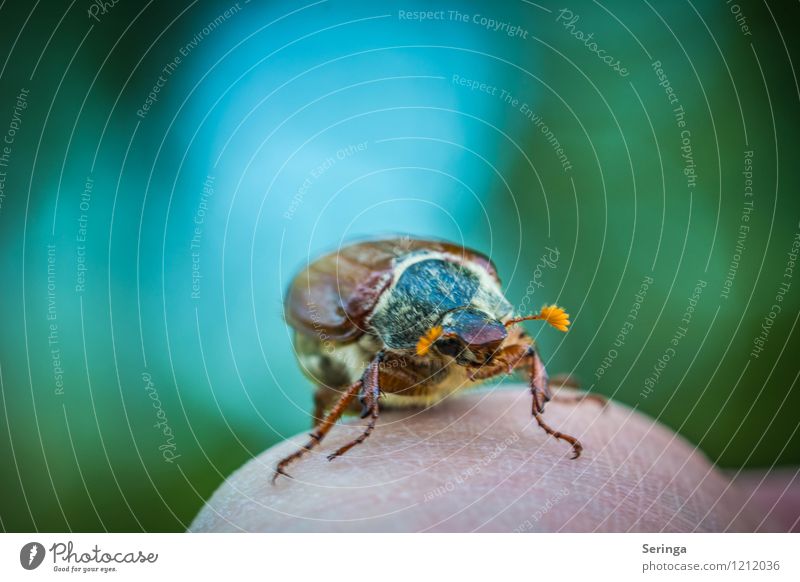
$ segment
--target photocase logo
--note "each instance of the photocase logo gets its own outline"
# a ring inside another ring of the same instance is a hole
[[[43,545],[37,542],[30,542],[23,546],[20,552],[20,562],[23,568],[27,570],[32,570],[41,565],[45,557],[45,549]]]

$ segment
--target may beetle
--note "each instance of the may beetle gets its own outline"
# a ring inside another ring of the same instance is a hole
[[[550,428],[542,418],[545,403],[551,399],[547,373],[531,339],[517,323],[530,319],[543,319],[561,331],[567,331],[569,317],[562,309],[550,305],[534,316],[519,317],[503,294],[493,261],[481,253],[447,242],[402,238],[353,243],[316,260],[294,278],[285,299],[286,320],[295,331],[295,348],[302,370],[318,385],[315,396],[315,427],[306,446],[278,462],[274,475],[284,474],[287,466],[320,443],[336,421],[360,400],[362,418],[370,417],[362,435],[327,456],[330,461],[363,441],[372,433],[382,407],[430,406],[450,394],[495,376],[519,370],[527,371],[533,399],[532,413],[541,428],[552,436],[570,443],[576,459],[583,449],[578,439]]]

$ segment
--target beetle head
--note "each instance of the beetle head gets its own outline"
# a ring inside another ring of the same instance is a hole
[[[417,349],[418,354],[423,355],[431,349],[440,355],[453,357],[459,365],[473,365],[486,363],[493,357],[507,336],[507,330],[504,324],[482,311],[471,307],[463,307],[447,312],[442,318],[439,325],[435,327],[421,339]]]

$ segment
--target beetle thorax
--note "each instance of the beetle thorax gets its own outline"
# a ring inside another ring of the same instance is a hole
[[[472,305],[497,319],[502,319],[511,313],[512,309],[496,282],[480,267],[458,257],[430,251],[423,251],[398,259],[395,265],[391,285],[381,297],[369,321],[371,327],[389,349],[403,351],[412,351],[423,334],[440,322],[444,314],[455,309]]]

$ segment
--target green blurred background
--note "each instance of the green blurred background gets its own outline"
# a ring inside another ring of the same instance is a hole
[[[797,319],[800,285],[794,263],[800,225],[797,166],[800,92],[792,63],[800,11],[794,2],[668,2],[381,2],[28,2],[8,0],[0,4],[0,230],[0,392],[0,528],[6,530],[182,531],[225,476],[273,443],[308,427],[312,390],[295,365],[280,301],[290,277],[307,259],[353,238],[395,233],[451,239],[492,254],[512,302],[525,312],[553,301],[568,307],[575,323],[568,334],[543,332],[538,337],[550,372],[573,372],[591,389],[633,406],[674,428],[725,468],[800,465]]]

